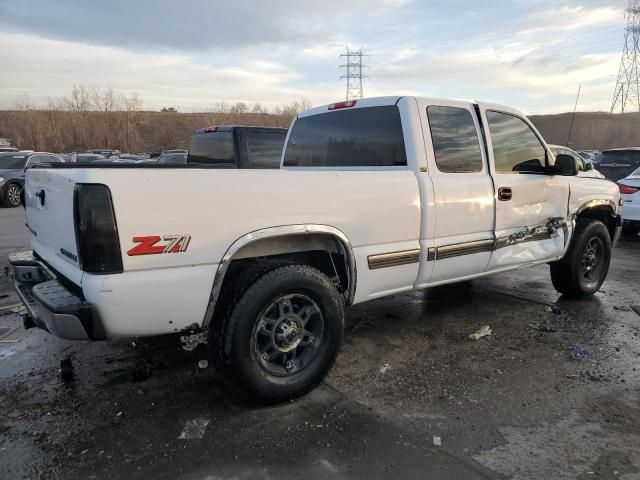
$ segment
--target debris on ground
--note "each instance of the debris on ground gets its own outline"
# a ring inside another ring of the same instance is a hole
[[[208,360],[204,359],[202,359],[198,361],[198,369],[201,370],[208,368],[208,364],[209,364]]]
[[[202,418],[197,418],[195,419],[191,419],[186,422],[184,427],[182,431],[178,437],[178,439],[201,439],[204,435],[210,419]]]
[[[640,315],[640,305],[633,305],[635,306],[631,306],[631,308],[636,314]]]
[[[442,441],[440,436],[433,436],[433,445],[436,446],[440,446],[442,445]]]
[[[612,308],[616,311],[630,312],[631,310],[632,309],[626,306],[615,306]]]
[[[0,307],[0,315],[16,314],[20,314],[25,311],[26,311],[26,307],[21,303],[17,303],[19,304],[15,304],[3,307]]]
[[[182,349],[189,352],[194,351],[199,345],[208,343],[207,332],[202,332],[194,334],[181,336],[180,341],[182,345]]]
[[[384,374],[385,372],[391,368],[391,365],[387,363],[385,363],[379,370],[379,372]]]
[[[553,333],[558,331],[555,328],[550,326],[547,322],[543,322],[545,323],[529,323],[528,326],[529,328],[542,332]]]
[[[355,333],[357,331],[361,329],[361,328],[368,327],[370,328],[376,326],[371,322],[367,320],[361,320],[354,324],[351,328],[351,332]]]
[[[60,365],[60,373],[61,377],[64,382],[72,382],[74,378],[74,372],[72,360],[68,358],[61,360]]]
[[[558,315],[563,313],[561,309],[558,306],[554,305],[545,305],[544,310],[549,313],[552,313]]]
[[[578,345],[573,345],[570,350],[570,354],[573,359],[580,360],[590,356],[590,353]]]
[[[486,336],[490,336],[492,333],[490,326],[486,325],[485,325],[475,332],[471,334],[470,334],[468,338],[472,340],[478,340]]]

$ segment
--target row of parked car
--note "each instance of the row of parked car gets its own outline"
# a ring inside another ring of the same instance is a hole
[[[221,168],[280,168],[280,159],[287,133],[286,128],[234,126],[215,126],[196,130],[192,135],[188,150],[172,149],[163,151],[158,154],[125,154],[113,149],[91,149],[82,153],[60,154],[26,151],[3,147],[0,151],[0,205],[7,207],[19,206],[23,188],[25,170],[36,163],[56,163],[60,162],[126,164],[156,164],[160,166],[176,167],[181,165],[202,166],[215,166]],[[633,234],[640,233],[640,148],[613,149],[602,152],[591,150],[576,151],[560,145],[549,145],[555,155],[563,154],[574,158],[580,177],[603,179],[608,178],[617,182],[624,200],[623,213],[626,231]]]

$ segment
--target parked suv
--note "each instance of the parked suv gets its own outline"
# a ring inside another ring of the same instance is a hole
[[[284,128],[235,126],[217,126],[200,129],[193,133],[187,159],[187,164],[209,165],[224,168],[279,168],[281,156],[287,132]]]
[[[61,158],[53,154],[43,152],[19,151],[17,152],[0,152],[0,205],[4,207],[17,207],[21,202],[21,198],[24,186],[25,174],[25,170],[31,166],[40,163],[58,163],[63,162]]]

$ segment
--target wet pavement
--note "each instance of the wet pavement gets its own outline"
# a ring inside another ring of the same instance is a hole
[[[640,238],[624,238],[616,248],[608,280],[596,296],[579,302],[563,299],[553,290],[546,266],[502,274],[485,279],[394,296],[349,308],[344,346],[336,365],[325,382],[308,396],[282,405],[262,409],[245,402],[211,368],[197,370],[198,354],[182,350],[176,337],[79,343],[63,341],[36,329],[23,331],[18,315],[9,309],[17,302],[4,278],[0,280],[0,478],[184,478],[188,479],[389,478],[640,479],[640,315],[631,308],[640,304]],[[0,210],[0,274],[8,251],[27,248],[28,238],[22,209]],[[66,384],[60,377],[60,360],[68,358],[74,363],[74,381]],[[494,333],[475,342],[467,335],[488,324]]]

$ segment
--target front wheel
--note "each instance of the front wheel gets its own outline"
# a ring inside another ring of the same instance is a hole
[[[550,264],[550,270],[553,286],[561,293],[571,297],[580,298],[592,295],[598,291],[606,278],[609,269],[611,257],[611,240],[607,228],[602,222],[591,219],[578,219],[574,236],[565,257],[561,260]]]
[[[4,196],[4,206],[9,208],[18,207],[21,202],[22,190],[20,186],[14,183],[8,185],[5,189]]]
[[[273,266],[261,274],[250,276],[246,285],[240,286],[235,298],[229,302],[216,328],[212,331],[216,353],[216,364],[223,374],[251,397],[264,403],[274,403],[304,394],[320,383],[335,361],[342,340],[344,321],[344,310],[342,298],[330,279],[318,270],[308,265],[289,265]]]

